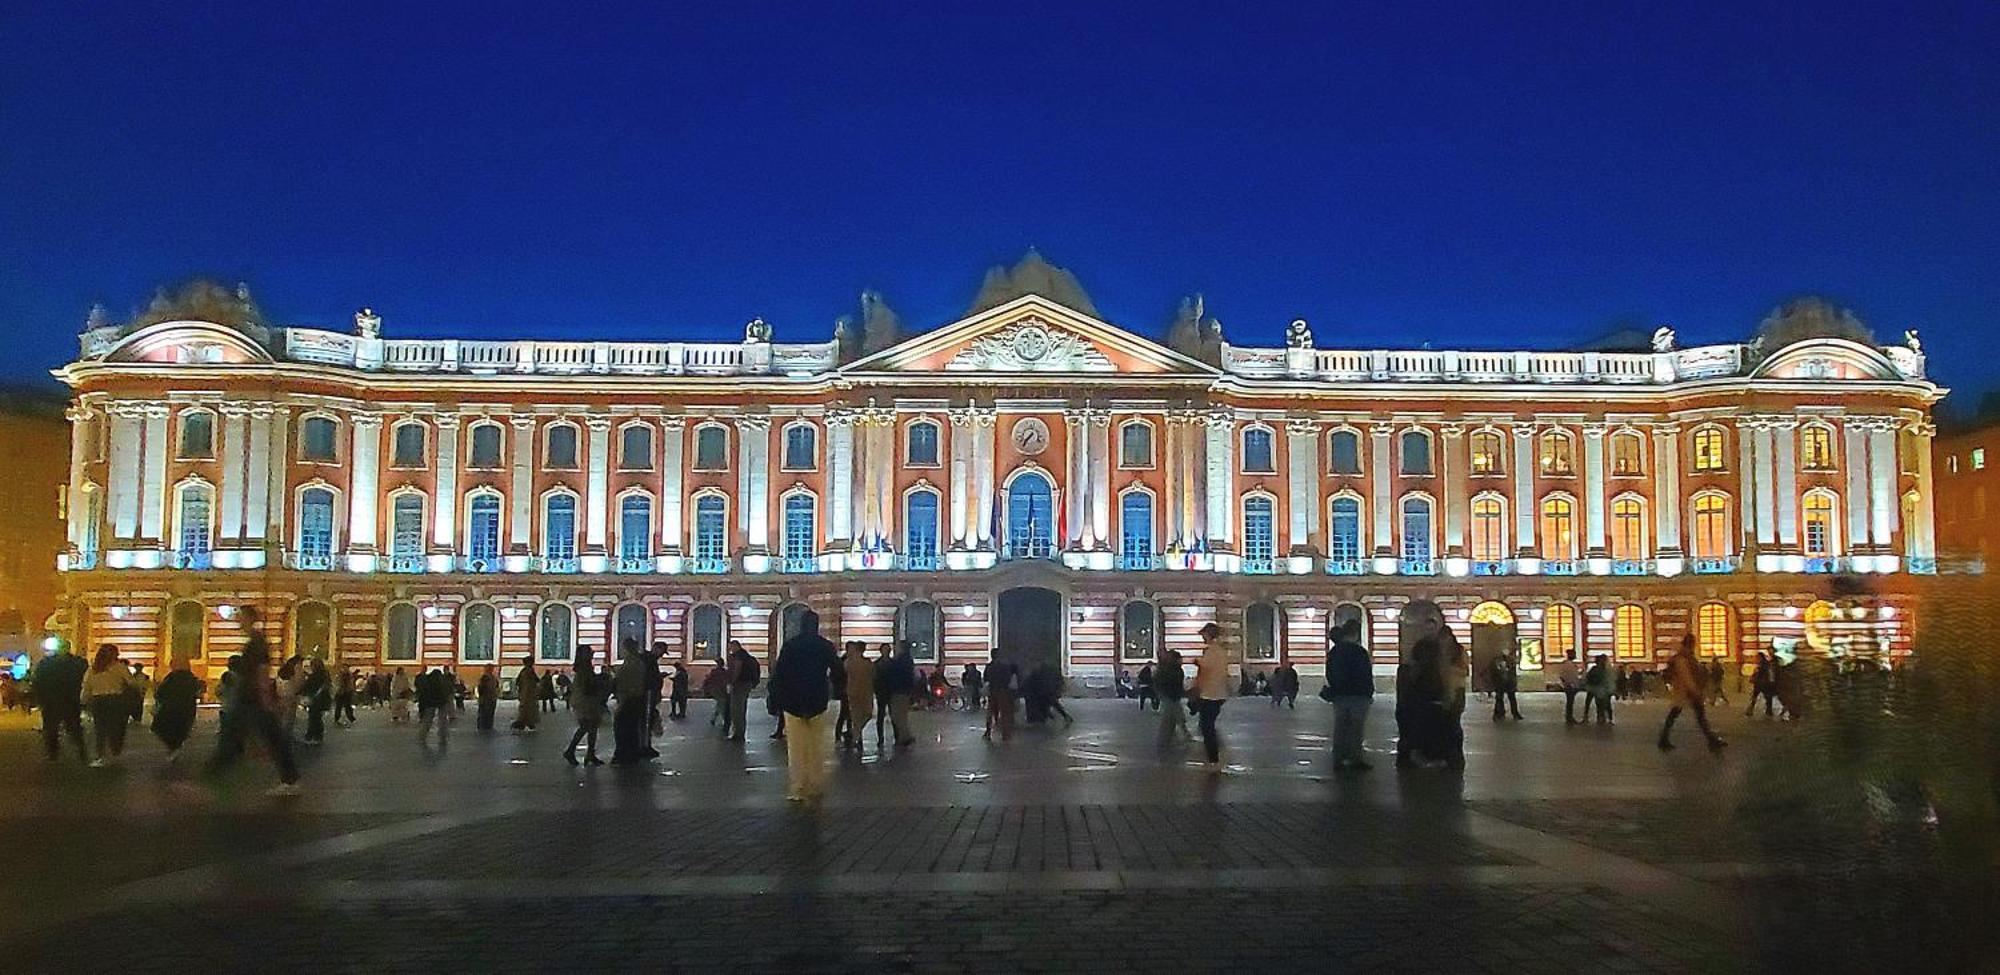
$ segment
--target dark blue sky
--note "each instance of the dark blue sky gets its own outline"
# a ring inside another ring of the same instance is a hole
[[[1469,6],[1232,4],[1197,12],[1162,4],[909,3],[836,12],[808,4],[305,4],[217,2],[139,5],[6,4],[0,23],[0,330],[14,347],[0,375],[28,378],[72,355],[75,329],[93,299],[127,314],[160,285],[198,272],[250,283],[281,320],[341,325],[360,303],[382,310],[390,334],[645,338],[733,337],[753,314],[772,320],[781,340],[821,338],[864,286],[880,289],[909,323],[930,326],[961,313],[985,267],[1034,246],[1077,273],[1107,317],[1157,335],[1179,294],[1201,290],[1236,342],[1276,343],[1290,317],[1309,317],[1324,344],[1568,345],[1628,322],[1676,324],[1686,342],[1741,337],[1782,297],[1814,290],[1844,299],[1885,337],[1922,328],[1937,376],[1970,392],[2000,382],[1991,336],[2000,297],[2000,15],[1993,4],[1718,4],[1702,13],[1663,3]]]

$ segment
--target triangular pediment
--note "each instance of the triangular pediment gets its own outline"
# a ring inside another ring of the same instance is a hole
[[[1215,368],[1138,335],[1032,293],[904,341],[843,367],[843,372],[889,372],[1051,374],[1216,374]]]

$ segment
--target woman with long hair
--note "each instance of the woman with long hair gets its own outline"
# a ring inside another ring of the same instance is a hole
[[[586,745],[586,756],[582,764],[596,766],[605,764],[595,753],[598,733],[604,713],[606,694],[600,691],[600,686],[607,683],[596,670],[594,662],[594,648],[587,644],[579,644],[575,659],[575,674],[570,687],[570,707],[576,716],[577,728],[564,753],[566,761],[573,765],[580,764],[575,752],[579,744]]]
[[[129,697],[130,670],[122,660],[117,645],[105,644],[99,647],[83,683],[82,693],[93,721],[96,758],[89,764],[93,767],[101,767],[121,754],[130,713]]]

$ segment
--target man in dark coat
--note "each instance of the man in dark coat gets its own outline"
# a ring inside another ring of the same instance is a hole
[[[826,715],[836,668],[842,667],[833,644],[819,634],[819,616],[808,610],[799,619],[799,633],[784,643],[772,668],[767,692],[775,700],[787,726],[786,738],[790,781],[787,799],[811,803],[819,799],[824,788],[826,748],[830,735]]]

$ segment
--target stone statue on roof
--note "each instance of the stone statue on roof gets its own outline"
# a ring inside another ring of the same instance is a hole
[[[1652,350],[1657,353],[1662,353],[1674,351],[1676,347],[1676,334],[1674,329],[1669,326],[1662,325],[1653,332],[1651,340]]]
[[[1288,348],[1301,349],[1314,349],[1314,339],[1308,323],[1303,319],[1295,319],[1288,327],[1286,333],[1286,344]]]

